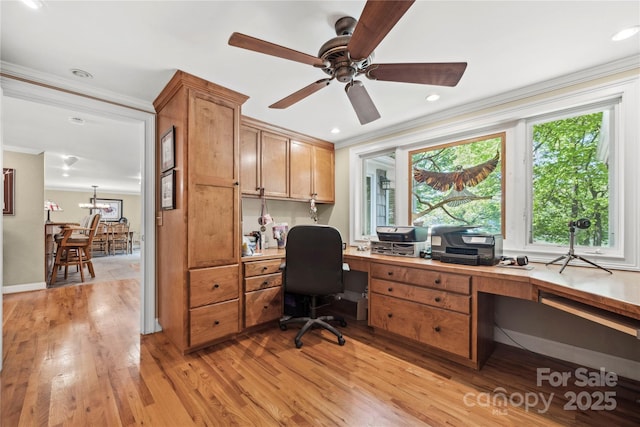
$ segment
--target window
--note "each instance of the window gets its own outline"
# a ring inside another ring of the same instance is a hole
[[[412,170],[412,186],[410,190],[411,200],[411,224],[430,226],[438,224],[465,225],[480,227],[487,232],[504,235],[503,222],[504,211],[502,178],[503,174],[503,159],[505,155],[505,133],[500,133],[433,147],[419,149],[409,153]]]
[[[395,225],[395,192],[393,179],[395,178],[395,152],[376,155],[363,159],[363,186],[362,193],[363,197],[362,204],[362,213],[360,234],[365,237],[376,236],[376,227],[382,225]]]
[[[575,231],[575,246],[606,248],[616,246],[614,217],[611,210],[615,206],[612,167],[615,154],[612,123],[614,114],[613,106],[605,106],[529,121],[527,126],[531,152],[531,193],[530,232],[529,243],[536,244],[568,245],[569,223],[584,218],[590,220]]]

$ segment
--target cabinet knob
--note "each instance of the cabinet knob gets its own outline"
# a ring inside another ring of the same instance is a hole
[[[441,283],[441,279],[439,278],[438,278],[434,280],[435,284],[439,284]]]
[[[265,308],[265,310],[269,308],[269,306],[268,305],[264,305],[263,308],[264,310]]]
[[[217,320],[215,321],[214,322],[214,326],[217,325],[219,325],[220,322]]]
[[[392,313],[388,313],[388,318],[392,318],[393,314],[392,316]]]
[[[435,302],[441,302],[441,298],[439,297],[435,297]]]
[[[391,276],[393,276],[393,272],[392,271],[388,271],[388,275]]]
[[[393,290],[392,286],[391,288],[390,286],[388,289],[388,292],[392,292]]]
[[[266,266],[265,266],[261,268],[263,269],[261,270],[265,271],[269,268]]]
[[[435,328],[434,326],[434,331],[436,332],[440,332],[440,328],[441,327],[437,326]]]
[[[262,282],[263,287],[264,286],[267,286],[269,282],[266,280]]]
[[[212,286],[212,290],[217,289],[221,286],[217,283]]]
[[[236,181],[232,184],[235,186],[239,186],[239,182],[237,181]]]

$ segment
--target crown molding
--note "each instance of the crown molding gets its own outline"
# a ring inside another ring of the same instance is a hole
[[[152,102],[87,85],[70,79],[64,78],[0,60],[0,74],[4,77],[23,81],[67,92],[108,102],[114,104],[155,114],[155,110],[153,106]]]
[[[506,92],[478,101],[468,103],[462,106],[454,107],[397,124],[377,131],[365,133],[355,137],[335,142],[335,148],[339,149],[371,141],[389,138],[396,134],[427,126],[432,123],[441,121],[491,108],[558,90],[618,74],[634,70],[640,69],[640,55],[635,55],[604,64],[517,89],[512,91]]]

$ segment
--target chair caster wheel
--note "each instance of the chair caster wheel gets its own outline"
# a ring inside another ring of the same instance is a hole
[[[295,343],[296,348],[298,348],[298,349],[302,347],[303,344],[302,341],[296,340]]]
[[[347,322],[343,320],[340,321],[340,325],[341,327],[345,327],[347,326]]]
[[[339,345],[342,346],[344,345],[346,341],[345,340],[344,338],[340,337],[339,336],[338,341]]]
[[[280,330],[285,331],[287,330],[287,326],[284,324],[279,324],[279,326]]]

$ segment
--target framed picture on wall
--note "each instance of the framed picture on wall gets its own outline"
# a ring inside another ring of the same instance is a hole
[[[15,197],[14,193],[15,189],[15,185],[14,181],[15,177],[15,169],[9,168],[3,168],[3,182],[4,190],[3,211],[3,215],[14,215],[14,201]]]
[[[175,127],[171,126],[169,130],[162,134],[160,141],[161,165],[161,172],[165,172],[175,167],[175,145],[174,141],[175,131]]]
[[[160,187],[161,187],[161,210],[170,210],[175,209],[175,204],[176,200],[175,193],[175,180],[176,182],[175,174],[176,172],[172,170],[162,175]]]
[[[106,205],[109,207],[100,209],[101,219],[103,221],[118,222],[123,215],[123,203],[122,199],[113,199],[95,198],[95,205]],[[91,198],[89,202],[94,203],[94,198]]]

